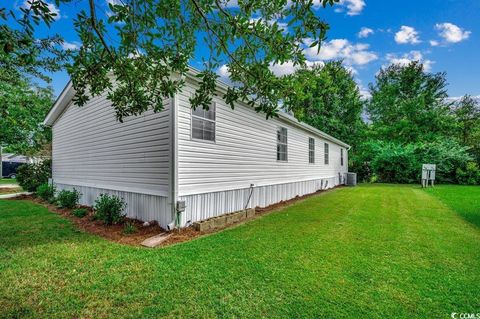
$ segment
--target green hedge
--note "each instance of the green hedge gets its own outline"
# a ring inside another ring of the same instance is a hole
[[[405,145],[391,142],[384,142],[372,141],[364,143],[356,153],[352,154],[350,170],[358,172],[358,179],[361,181],[372,181],[392,183],[415,183],[420,182],[421,176],[421,168],[423,163],[431,163],[437,165],[436,176],[436,182],[441,183],[450,183],[477,184],[480,182],[478,177],[478,166],[471,164],[473,159],[468,152],[468,148],[460,145],[455,140],[446,139],[425,143],[414,143]]]

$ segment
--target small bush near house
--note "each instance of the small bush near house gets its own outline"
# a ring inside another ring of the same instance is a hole
[[[45,160],[40,163],[32,164],[24,164],[18,167],[17,171],[16,178],[20,186],[25,190],[31,192],[35,192],[39,186],[48,182],[48,180],[51,176],[51,160]]]
[[[121,221],[125,216],[124,211],[126,204],[124,200],[118,196],[105,194],[101,194],[96,200],[94,205],[95,213],[95,218],[104,222],[104,224],[109,225],[115,224]]]
[[[74,191],[64,190],[60,191],[57,196],[57,202],[59,207],[62,208],[66,208],[68,209],[75,208],[78,204],[79,199],[81,194],[75,189],[72,190]]]
[[[456,173],[457,180],[459,184],[463,184],[476,185],[480,184],[480,170],[477,163],[475,162],[468,162],[465,166],[464,168],[457,168]]]
[[[129,235],[127,234],[132,234],[137,232],[137,229],[133,223],[129,222],[127,222],[124,227],[123,232],[123,233]]]
[[[54,185],[50,185],[47,183],[43,183],[45,184],[41,184],[36,190],[37,195],[44,200],[50,202],[55,198],[56,187]]]
[[[89,211],[85,208],[77,208],[72,211],[72,215],[76,216],[74,217],[82,218],[86,216],[88,212]]]

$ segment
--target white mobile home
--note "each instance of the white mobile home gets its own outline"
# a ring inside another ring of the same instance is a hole
[[[180,226],[249,207],[263,207],[285,200],[341,184],[347,169],[349,145],[286,114],[280,113],[278,118],[266,120],[264,114],[257,113],[245,104],[237,103],[233,111],[221,98],[214,97],[212,106],[209,111],[191,109],[189,99],[197,84],[192,70],[181,92],[173,98],[164,100],[165,109],[158,113],[149,111],[140,116],[127,117],[122,124],[116,120],[115,113],[105,95],[94,97],[83,107],[73,106],[72,99],[75,93],[70,82],[66,87],[45,119],[45,124],[53,127],[52,180],[59,189],[77,189],[82,193],[81,204],[92,205],[98,195],[102,193],[117,194],[127,202],[126,214],[130,217],[147,221],[156,220],[164,229],[175,220],[178,204],[185,204],[185,209],[180,216]],[[225,85],[218,83],[218,91],[225,90]]]

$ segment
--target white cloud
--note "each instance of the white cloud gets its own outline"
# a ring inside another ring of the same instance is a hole
[[[288,61],[282,64],[270,64],[270,65],[269,69],[277,76],[282,76],[294,73],[297,70],[301,68],[300,65],[295,65],[292,61]],[[306,66],[307,68],[311,68],[314,66],[322,66],[325,64],[321,61],[306,61]]]
[[[466,31],[454,24],[450,23],[445,23],[435,24],[435,28],[438,32],[439,30],[439,36],[443,38],[445,42],[450,43],[457,43],[462,41],[468,39],[471,33],[471,31]]]
[[[447,101],[452,102],[458,102],[465,96],[452,96],[454,97],[450,97],[446,98]],[[476,95],[478,96],[470,96],[475,100],[477,100],[480,104],[480,95]]]
[[[374,30],[370,28],[366,27],[362,27],[360,31],[358,32],[357,36],[360,38],[365,38],[372,34],[374,34]]]
[[[419,39],[419,34],[413,27],[407,26],[401,26],[400,31],[398,31],[395,35],[395,41],[399,44],[405,44],[409,43],[412,44],[416,44],[421,42]]]
[[[343,59],[346,65],[364,65],[379,58],[374,52],[368,51],[369,45],[361,43],[355,44],[350,43],[347,39],[335,39],[330,41],[325,42],[321,44],[320,52],[318,52],[318,46],[310,47],[306,48],[304,52],[308,60],[315,61],[320,61],[336,59]],[[306,40],[307,46],[312,40]]]
[[[64,50],[78,50],[80,47],[80,43],[75,41],[74,42],[70,42],[64,41],[61,45]]]
[[[277,76],[279,77],[291,74],[302,67],[299,65],[294,65],[293,61],[287,61],[281,64],[276,64],[270,63],[269,69]],[[226,65],[222,65],[217,69],[217,73],[224,82],[231,84],[230,78],[230,72]],[[311,68],[314,66],[322,66],[325,64],[321,61],[306,61],[306,67]]]
[[[61,17],[59,8],[58,8],[52,3],[50,3],[46,1],[44,1],[47,5],[48,8],[51,13],[55,13],[56,14],[54,18],[54,20],[59,20]],[[29,8],[31,7],[31,3],[34,3],[38,1],[39,0],[24,0],[22,7],[25,8]]]
[[[337,12],[342,12],[345,10],[347,11],[347,15],[353,16],[355,15],[359,15],[362,11],[366,5],[364,0],[340,0],[340,1],[336,6],[338,7],[334,10]]]
[[[398,64],[403,66],[407,65],[411,62],[414,61],[418,61],[422,63],[426,72],[430,72],[432,65],[434,62],[428,59],[425,59],[423,55],[420,51],[411,51],[408,53],[406,53],[400,56],[394,55],[396,54],[390,54],[392,53],[386,55],[386,58],[388,62],[388,65],[384,65],[384,67],[393,64]]]
[[[106,0],[107,4],[108,6],[108,4],[115,5],[123,5],[123,2],[120,0]]]
[[[220,76],[220,77],[224,79],[228,79],[230,75],[230,72],[227,66],[228,65],[222,65],[217,71],[217,72]]]
[[[435,40],[430,40],[429,42],[431,46],[438,46],[439,44],[439,42]]]

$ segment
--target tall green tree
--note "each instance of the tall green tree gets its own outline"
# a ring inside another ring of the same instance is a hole
[[[28,0],[18,8],[20,12],[13,10],[9,10],[0,4],[0,69],[5,70],[14,70],[11,72],[18,72],[22,74],[37,77],[48,82],[50,80],[46,73],[57,71],[61,69],[66,58],[66,56],[59,46],[63,41],[59,35],[55,34],[51,36],[40,36],[36,29],[45,24],[48,28],[55,20],[57,13],[52,11],[52,7],[45,0]],[[17,2],[13,5],[17,6]]]
[[[190,100],[194,108],[200,106],[208,109],[215,90],[216,71],[221,64],[226,64],[232,81],[238,85],[229,89],[223,98],[232,108],[235,101],[243,100],[268,116],[275,116],[279,104],[292,90],[290,81],[276,77],[270,69],[272,64],[280,64],[288,61],[297,66],[305,65],[304,49],[309,46],[320,48],[321,41],[325,39],[329,25],[320,19],[315,11],[319,2],[294,0],[127,0],[109,1],[109,14],[103,14],[99,7],[105,0],[87,0],[76,4],[75,29],[82,43],[79,50],[71,51],[68,69],[77,93],[74,101],[79,105],[84,105],[89,98],[106,91],[120,121],[127,115],[138,115],[150,107],[159,112],[163,107],[162,99],[171,96],[183,86],[189,63],[199,48],[208,48],[209,55],[205,62],[205,69],[198,74],[200,85]],[[34,24],[44,21],[48,25],[53,24],[54,16],[51,9],[44,0],[28,0],[26,8],[22,8],[22,16],[18,18],[4,8],[0,7],[0,19],[20,21],[19,29],[12,29],[7,23],[1,26],[7,36],[2,39],[4,60],[13,61],[17,55],[26,57],[22,52],[35,48]],[[324,7],[333,5],[340,0],[320,0]],[[73,0],[54,0],[57,6],[67,3]],[[32,64],[40,59],[41,54],[34,54],[39,59],[25,63]],[[288,30],[284,29],[279,22],[288,23]],[[42,57],[48,58],[48,53]]]
[[[28,78],[23,77],[21,73],[11,70],[0,69],[0,144],[8,150],[17,153],[31,156],[35,154],[51,141],[51,134],[50,130],[42,125],[42,122],[49,110],[53,102],[53,92],[51,88],[42,88],[30,82]]]
[[[360,140],[364,133],[365,125],[361,118],[364,106],[358,87],[350,71],[343,66],[341,61],[331,61],[322,66],[316,66],[310,69],[300,69],[291,76],[295,89],[286,101],[288,108],[292,110],[296,118],[346,142],[354,146]]]
[[[446,73],[427,73],[420,62],[414,61],[406,65],[395,64],[380,70],[375,79],[375,83],[369,85],[371,97],[367,107],[369,116],[372,123],[372,130],[376,139],[401,143],[407,143],[432,140],[438,137],[451,135],[453,127],[453,119],[450,115],[450,104],[446,102],[447,95],[446,84]]]
[[[456,121],[458,137],[462,144],[471,148],[471,152],[480,164],[480,104],[477,99],[473,98],[469,95],[465,95],[454,105],[453,112]]]

